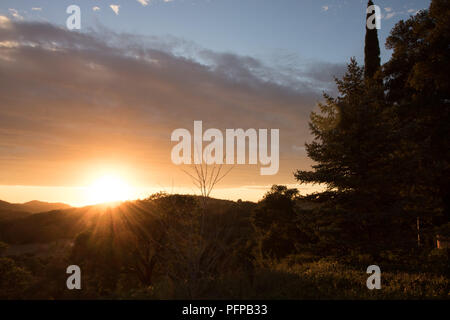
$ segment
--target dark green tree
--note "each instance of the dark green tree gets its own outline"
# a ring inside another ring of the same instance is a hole
[[[295,206],[298,193],[298,189],[290,189],[285,186],[274,185],[265,195],[254,210],[251,219],[255,231],[258,250],[257,257],[261,261],[266,258],[274,258],[279,259],[295,252],[296,246],[296,242],[300,241],[303,237],[296,225],[296,213]]]
[[[365,65],[363,70],[353,58],[348,66],[347,72],[341,80],[335,79],[340,94],[336,99],[324,94],[325,103],[319,104],[320,113],[311,113],[310,128],[315,138],[313,142],[307,145],[308,154],[317,164],[313,166],[314,171],[297,171],[294,176],[302,183],[319,183],[327,185],[329,191],[337,192],[341,194],[353,194],[354,202],[359,201],[363,207],[375,202],[381,203],[380,199],[387,200],[385,196],[391,194],[390,185],[386,179],[380,175],[380,166],[384,166],[386,161],[383,157],[388,151],[389,145],[383,143],[387,137],[387,124],[383,120],[385,105],[382,85],[381,81],[366,81],[374,78],[380,67],[380,52],[377,32],[376,28],[368,29],[367,22],[372,13],[368,13],[366,19],[365,58]],[[368,7],[372,6],[374,2],[368,1]],[[354,196],[357,192],[359,197]]]
[[[347,72],[341,80],[336,79],[338,90],[340,94],[336,99],[324,94],[325,102],[319,104],[320,112],[313,112],[311,116],[310,127],[315,140],[305,146],[309,155],[316,163],[313,167],[314,171],[297,171],[294,176],[302,183],[317,183],[326,185],[329,191],[353,197],[353,207],[357,201],[361,203],[359,207],[365,207],[376,202],[381,203],[390,193],[389,178],[381,176],[380,168],[384,161],[382,155],[386,153],[389,146],[384,143],[386,138],[386,129],[383,120],[384,101],[379,99],[379,91],[382,89],[374,84],[368,87],[365,81],[362,69],[353,58],[348,66]]]
[[[386,44],[387,48],[393,50],[392,58],[384,65],[384,75],[386,80],[387,96],[390,107],[390,118],[393,122],[392,131],[397,150],[392,156],[392,163],[401,164],[402,170],[389,170],[390,174],[396,177],[396,181],[401,187],[401,195],[405,210],[415,213],[423,222],[423,226],[435,227],[448,222],[450,218],[450,149],[450,83],[449,79],[450,67],[450,3],[445,0],[433,0],[428,11],[424,10],[405,21],[400,21],[392,30]]]
[[[417,217],[419,218],[420,232],[432,233],[432,229],[448,222],[450,190],[449,179],[443,177],[450,177],[450,147],[449,138],[450,104],[448,75],[450,63],[449,40],[449,2],[440,0],[434,0],[429,9],[396,25],[387,41],[387,47],[393,50],[392,58],[383,67],[383,73],[377,72],[384,77],[384,86],[382,81],[367,81],[367,73],[352,60],[344,77],[337,81],[339,95],[336,99],[325,95],[325,103],[319,105],[321,113],[312,113],[310,126],[315,140],[307,146],[308,155],[316,162],[312,171],[296,171],[295,176],[302,183],[320,183],[326,185],[333,196],[331,202],[348,213],[357,212],[370,214],[359,223],[367,225],[367,221],[382,214],[390,227],[398,225],[393,231],[397,235],[405,232],[404,241],[407,247],[414,243]],[[383,233],[380,228],[374,232],[378,235]],[[370,52],[366,52],[366,62]]]

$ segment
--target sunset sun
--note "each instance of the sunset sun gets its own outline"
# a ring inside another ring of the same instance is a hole
[[[124,181],[121,177],[113,174],[109,174],[101,177],[95,180],[88,189],[88,196],[91,203],[106,203],[122,201],[129,200],[131,196],[131,189],[128,183]]]

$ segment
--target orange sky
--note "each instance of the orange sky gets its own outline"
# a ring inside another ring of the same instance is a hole
[[[170,161],[171,148],[177,143],[170,141],[171,132],[178,128],[185,128],[192,132],[194,119],[203,121],[204,131],[208,128],[280,129],[280,170],[274,176],[260,176],[259,165],[236,166],[217,188],[213,196],[231,199],[258,200],[272,184],[289,184],[296,187],[293,172],[297,169],[307,169],[312,164],[305,152],[304,143],[311,140],[308,125],[309,114],[321,98],[320,93],[324,88],[324,83],[315,82],[324,68],[316,76],[310,72],[301,79],[279,74],[255,59],[231,54],[207,52],[210,63],[205,64],[173,54],[169,49],[153,48],[144,40],[116,34],[81,34],[47,24],[32,23],[24,24],[1,19],[0,28],[0,199],[12,202],[23,202],[31,200],[60,201],[75,205],[89,204],[85,189],[105,174],[119,175],[133,190],[133,197],[143,197],[157,191],[192,193],[195,188],[187,175]],[[304,193],[315,189],[300,188]]]

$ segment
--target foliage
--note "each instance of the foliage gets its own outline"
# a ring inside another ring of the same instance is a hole
[[[449,222],[449,179],[443,178],[450,176],[450,149],[449,140],[444,138],[449,136],[450,106],[448,80],[449,51],[448,26],[450,7],[448,1],[434,0],[430,8],[405,21],[400,21],[393,29],[387,41],[387,47],[393,50],[393,55],[376,77],[382,77],[383,81],[369,81],[354,59],[350,61],[347,72],[341,80],[336,80],[340,96],[335,98],[325,95],[325,102],[319,105],[320,113],[312,113],[310,125],[315,140],[306,146],[308,154],[316,163],[311,171],[296,171],[295,176],[300,183],[319,183],[328,186],[327,192],[316,196],[316,201],[321,204],[319,216],[326,212],[329,219],[326,225],[335,232],[328,242],[338,242],[350,250],[364,250],[376,255],[390,247],[396,247],[407,251],[424,246],[428,248],[434,246],[437,229]],[[373,60],[373,49],[366,53],[366,72],[368,60]],[[371,30],[367,30],[366,45],[368,49],[369,34]]]

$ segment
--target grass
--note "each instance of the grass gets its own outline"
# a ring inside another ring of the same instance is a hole
[[[224,275],[217,279],[209,279],[195,285],[202,288],[202,294],[193,298],[202,299],[284,299],[288,300],[307,299],[355,300],[446,299],[450,298],[449,291],[449,281],[446,277],[425,273],[391,272],[381,272],[381,290],[369,290],[366,285],[367,279],[370,275],[364,270],[351,269],[337,262],[323,259],[319,261],[291,265],[280,263],[269,268],[256,270],[253,276],[249,277],[246,273]],[[130,295],[122,298],[147,299],[187,299],[186,295],[188,284],[174,283],[166,279],[152,287],[135,291]]]

